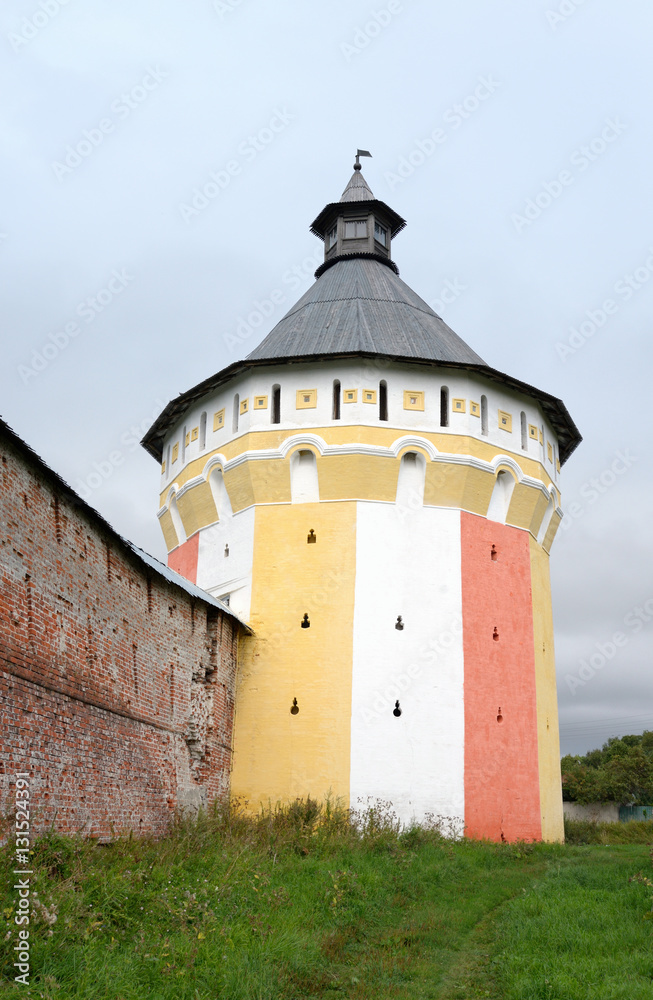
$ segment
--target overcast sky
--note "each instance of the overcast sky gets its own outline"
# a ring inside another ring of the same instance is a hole
[[[378,0],[332,0],[328,3],[250,0],[12,0],[0,9],[3,205],[0,221],[3,353],[0,413],[19,434],[126,537],[166,560],[156,515],[160,470],[136,442],[168,400],[250,351],[310,284],[323,250],[307,226],[327,202],[338,199],[351,174],[356,147],[373,151],[363,170],[371,189],[409,222],[392,249],[402,276],[489,365],[562,398],[585,439],[562,470],[564,523],[551,550],[562,752],[583,752],[615,734],[653,729],[653,602],[650,433],[653,285],[653,208],[651,178],[653,8],[644,0],[501,0]],[[278,291],[267,322],[247,335],[248,316]]]

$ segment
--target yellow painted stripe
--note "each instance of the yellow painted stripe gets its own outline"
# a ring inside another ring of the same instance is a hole
[[[361,454],[317,456],[320,498],[323,502],[354,499],[387,502],[395,502],[400,464],[400,458]],[[424,503],[428,505],[455,508],[486,516],[496,477],[491,473],[461,463],[428,461],[426,467]],[[291,503],[290,464],[286,458],[241,462],[224,472],[224,480],[234,513],[256,504]],[[200,478],[196,483],[177,496],[178,507],[187,537],[218,520],[209,485]],[[516,484],[507,522],[537,535],[548,500],[536,485]],[[170,536],[165,538],[171,548]]]
[[[391,447],[400,437],[408,435],[422,438],[432,443],[439,452],[474,456],[490,463],[498,454],[508,454],[512,456],[526,475],[539,479],[549,488],[552,480],[542,463],[529,458],[521,452],[511,451],[467,435],[445,434],[397,427],[353,426],[338,426],[316,427],[307,426],[290,429],[246,433],[222,445],[218,440],[216,449],[206,452],[185,466],[174,479],[169,482],[160,494],[160,506],[164,505],[171,486],[175,483],[179,488],[191,479],[201,476],[203,469],[211,457],[222,454],[227,462],[252,450],[278,449],[286,439],[304,433],[314,434],[320,437],[329,445],[355,444],[360,443],[382,447]]]
[[[261,803],[285,802],[309,795],[322,800],[329,792],[349,805],[356,507],[355,502],[321,505],[317,503],[258,507],[255,514],[253,584],[250,622],[256,635],[244,641],[237,678],[233,748],[232,795],[247,803],[250,810],[257,811]],[[307,544],[307,535],[312,528],[318,538],[315,544]],[[310,628],[300,628],[304,613],[309,614]],[[297,698],[299,714],[291,715],[292,698]]]
[[[563,841],[564,836],[556,680],[553,627],[549,571],[549,556],[531,535],[530,550],[536,684],[539,767],[541,817],[542,821],[542,836],[545,841]]]

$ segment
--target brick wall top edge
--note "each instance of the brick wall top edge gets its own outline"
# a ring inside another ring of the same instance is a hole
[[[19,437],[7,423],[0,417],[0,447],[12,451],[17,459],[31,467],[36,477],[45,482],[55,494],[76,510],[77,515],[85,519],[93,531],[118,547],[123,555],[141,575],[155,574],[158,583],[167,587],[177,598],[189,602],[194,600],[202,602],[207,608],[211,617],[222,615],[227,616],[245,632],[251,631],[237,616],[226,607],[217,607],[210,595],[203,596],[201,590],[197,587],[197,593],[191,593],[182,585],[177,583],[167,575],[170,571],[162,563],[160,570],[148,560],[159,561],[145,552],[147,559],[140,556],[138,548],[120,535],[101,514],[79,496],[55,471],[51,469],[31,447]]]

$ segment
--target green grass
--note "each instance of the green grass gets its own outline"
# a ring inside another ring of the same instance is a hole
[[[37,921],[30,929],[33,948],[31,987],[13,984],[12,950],[15,939],[12,859],[7,849],[1,856],[0,908],[6,923],[0,937],[0,997],[183,1000],[287,1000],[340,998],[479,1000],[638,1000],[653,997],[652,901],[649,886],[629,879],[638,873],[653,875],[646,845],[511,845],[445,840],[434,827],[402,832],[383,805],[352,822],[346,812],[308,802],[249,820],[235,812],[201,817],[197,823],[181,823],[161,842],[122,840],[108,846],[49,834],[34,844],[34,882],[41,901]]]

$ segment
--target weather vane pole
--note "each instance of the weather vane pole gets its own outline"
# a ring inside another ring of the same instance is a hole
[[[359,160],[360,157],[363,156],[371,157],[373,155],[369,151],[358,149],[357,152],[354,166],[354,170],[361,171],[361,166]]]

